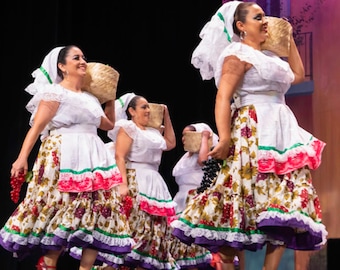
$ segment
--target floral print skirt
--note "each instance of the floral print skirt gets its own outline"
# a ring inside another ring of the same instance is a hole
[[[130,231],[127,219],[123,213],[123,208],[117,187],[107,190],[99,190],[92,192],[66,193],[58,191],[59,167],[59,161],[61,157],[60,147],[62,140],[62,135],[56,135],[47,137],[41,144],[33,169],[33,179],[28,183],[26,196],[7,221],[0,232],[0,243],[4,248],[22,258],[36,251],[43,253],[50,249],[57,250],[63,249],[67,250],[73,247],[82,248],[87,247],[119,255],[129,253],[134,242],[130,235]]]
[[[162,216],[150,215],[144,211],[140,210],[138,197],[138,185],[136,179],[136,171],[133,169],[127,169],[127,174],[129,190],[133,206],[130,213],[128,213],[129,221],[129,225],[132,231],[133,238],[136,244],[132,248],[131,252],[124,256],[118,256],[110,254],[98,253],[104,263],[119,269],[122,258],[125,266],[132,267],[141,267],[147,269],[180,269],[170,252],[171,241],[173,237],[171,234],[171,228],[167,222],[167,216]]]
[[[194,244],[192,245],[187,245],[172,235],[172,229],[169,225],[169,217],[152,215],[140,209],[138,197],[138,185],[136,179],[136,171],[133,169],[127,169],[127,175],[129,186],[129,194],[132,199],[133,206],[128,214],[130,226],[136,244],[130,253],[124,256],[120,256],[99,252],[98,257],[100,261],[104,262],[104,266],[94,266],[94,269],[105,269],[105,266],[110,266],[116,269],[123,270],[138,267],[155,270],[158,269],[187,269],[199,267],[204,270],[210,263],[212,258],[211,254],[207,249]]]
[[[282,175],[277,175],[273,173],[259,173],[257,161],[258,144],[256,112],[254,106],[245,106],[235,111],[232,118],[231,135],[231,146],[228,156],[210,187],[202,193],[194,193],[187,206],[179,218],[170,224],[174,229],[173,234],[186,244],[194,243],[207,248],[212,252],[217,252],[223,246],[230,246],[241,250],[246,249],[254,251],[261,248],[268,242],[277,245],[284,245],[289,248],[300,250],[318,250],[326,241],[327,232],[322,222],[322,217],[319,200],[315,189],[313,185],[310,170],[305,166]]]
[[[202,269],[207,269],[211,262],[212,256],[211,252],[207,249],[198,245],[194,244],[188,245],[182,242],[173,235],[170,246],[170,252],[180,269],[193,269],[197,268]]]

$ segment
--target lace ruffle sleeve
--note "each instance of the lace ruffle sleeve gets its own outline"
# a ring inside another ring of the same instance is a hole
[[[58,84],[54,84],[50,85],[41,85],[41,89],[38,90],[31,99],[26,106],[26,109],[34,115],[41,100],[48,101],[56,101],[62,104],[59,106],[70,106],[76,108],[80,110],[85,110],[90,112],[94,117],[98,118],[104,116],[105,118],[105,114],[97,98],[91,94],[86,92],[80,93],[75,93],[71,91],[64,89]]]
[[[281,83],[290,84],[294,79],[294,75],[288,63],[280,58],[275,54],[269,51],[262,51],[256,50],[251,47],[240,42],[234,42],[224,50],[219,58],[216,66],[215,79],[217,87],[221,76],[223,62],[226,56],[235,55],[241,60],[251,64],[255,67],[259,74],[263,79],[277,82]]]
[[[116,139],[118,132],[120,128],[123,128],[130,138],[135,139],[137,135],[137,127],[132,120],[121,119],[116,122],[115,125],[114,129],[108,131],[107,135],[114,143],[116,140]]]
[[[63,94],[57,86],[53,84],[49,85],[39,85],[39,87],[36,83],[35,87],[40,89],[36,92],[26,106],[26,109],[32,114],[34,114],[41,100],[48,101],[56,101],[61,102],[63,98]]]

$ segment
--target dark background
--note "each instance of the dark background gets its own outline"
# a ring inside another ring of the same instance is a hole
[[[202,81],[198,70],[191,65],[191,54],[200,41],[199,32],[221,4],[221,0],[136,1],[122,0],[100,1],[65,1],[13,0],[7,2],[6,7],[1,9],[1,59],[2,121],[3,125],[2,144],[0,189],[1,203],[0,226],[3,225],[16,206],[10,199],[9,175],[12,162],[16,159],[25,135],[29,127],[28,122],[30,115],[24,108],[31,96],[23,90],[32,80],[31,73],[40,66],[45,55],[56,46],[74,44],[82,49],[89,62],[99,62],[111,65],[120,73],[117,93],[117,97],[127,92],[133,92],[144,96],[151,102],[164,103],[168,106],[175,130],[177,141],[177,148],[164,154],[160,170],[173,194],[178,190],[171,173],[172,168],[184,152],[181,141],[181,133],[184,126],[193,122],[204,121],[214,128],[213,108],[216,89],[213,81]],[[10,253],[0,248],[1,269],[8,270],[23,269],[28,270],[35,269],[34,265],[38,259],[33,253],[30,258],[18,263]],[[60,270],[77,269],[77,262],[65,255],[60,260]],[[39,141],[30,156],[31,168],[40,143]],[[103,140],[107,141],[106,133],[99,133]],[[25,191],[23,186],[22,197]]]

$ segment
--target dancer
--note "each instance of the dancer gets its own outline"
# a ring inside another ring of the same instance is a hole
[[[210,147],[216,145],[218,141],[218,137],[206,123],[193,123],[183,128],[182,137],[183,146],[191,144],[186,140],[186,133],[191,132],[201,133],[201,139],[198,153],[196,152],[186,151],[182,157],[178,161],[173,168],[172,173],[179,188],[173,199],[176,203],[176,216],[172,217],[170,222],[179,216],[185,208],[187,200],[190,200],[190,193],[196,190],[201,184],[203,177],[203,163],[208,160],[208,152],[210,151],[209,144],[210,139],[211,143]],[[186,245],[175,238],[172,242],[171,252],[176,260],[177,264],[184,269],[207,269],[206,265],[211,263],[212,258],[212,254],[206,249],[197,245]],[[189,137],[187,139],[194,139]]]
[[[115,128],[108,132],[108,137],[114,142],[116,163],[123,177],[123,182],[128,184],[129,190],[130,197],[131,195],[133,207],[128,215],[133,237],[136,243],[133,247],[131,252],[124,256],[124,265],[135,268],[142,269],[178,269],[178,266],[169,251],[172,237],[171,233],[172,229],[167,222],[168,217],[175,215],[175,206],[165,181],[159,172],[159,167],[163,152],[172,150],[176,145],[175,135],[167,106],[163,104],[164,110],[163,123],[164,127],[160,130],[148,126],[150,114],[150,109],[148,101],[144,97],[131,93],[127,93],[116,100],[116,121]],[[106,264],[116,269],[115,256],[106,256]]]
[[[327,231],[323,224],[319,199],[312,182],[310,170],[318,168],[325,143],[321,141],[300,127],[293,113],[285,103],[285,94],[292,85],[304,81],[304,68],[293,37],[290,35],[290,51],[286,62],[270,51],[261,51],[261,45],[268,36],[268,25],[264,12],[260,6],[252,2],[231,1],[223,4],[201,32],[202,41],[193,53],[192,63],[200,70],[203,79],[210,79],[214,77],[218,89],[215,104],[215,119],[220,142],[208,154],[211,158],[224,161],[214,180],[212,186],[189,201],[186,208],[178,220],[173,221],[174,235],[187,244],[194,243],[207,248],[212,252],[218,252],[224,262],[230,262],[234,257],[237,250],[257,250],[267,246],[263,269],[273,270],[278,268],[282,254],[286,248],[298,250],[319,250],[326,241]]]
[[[82,250],[79,270],[89,270],[96,260],[98,251],[121,255],[129,252],[134,242],[130,235],[129,226],[126,217],[122,213],[122,197],[127,195],[127,188],[117,167],[114,159],[97,133],[97,128],[108,131],[114,127],[114,100],[106,102],[104,111],[96,97],[89,93],[82,91],[83,79],[86,74],[87,63],[83,53],[79,47],[72,45],[64,47],[57,47],[50,51],[43,61],[41,67],[32,74],[36,80],[25,89],[33,96],[26,107],[32,115],[30,121],[31,126],[25,138],[17,159],[12,165],[11,174],[12,179],[23,179],[28,171],[28,158],[40,135],[41,145],[32,170],[33,176],[28,185],[26,195],[0,231],[0,244],[7,250],[14,253],[20,259],[35,252],[43,253],[37,264],[37,270],[56,269],[58,257],[69,248],[76,247]]]

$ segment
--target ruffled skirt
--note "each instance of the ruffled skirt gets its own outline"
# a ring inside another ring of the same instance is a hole
[[[213,257],[210,251],[205,248],[195,244],[188,245],[182,242],[176,237],[172,236],[170,251],[176,262],[182,269],[192,269],[196,268],[203,269],[207,269],[211,262]],[[177,219],[184,209],[190,197],[188,194],[195,189],[194,185],[181,185],[178,192],[176,194],[174,201],[178,204],[176,208],[176,216],[170,217],[168,218],[168,222],[172,222],[173,220]],[[192,175],[186,173],[185,177],[186,176],[192,179]],[[203,173],[200,173],[202,178]],[[199,186],[199,183],[196,185]]]
[[[163,178],[158,171],[158,165],[152,164],[143,163],[127,162],[127,168],[135,170],[135,175],[133,181],[135,181],[138,186],[138,191],[135,195],[136,202],[139,208],[143,211],[151,215],[160,216],[166,217],[175,215],[175,211],[176,203],[174,202],[166,184]]]
[[[301,167],[281,175],[272,172],[266,173],[258,172],[258,145],[257,118],[255,106],[246,106],[235,111],[232,117],[231,144],[229,154],[211,187],[202,193],[193,195],[186,208],[178,220],[174,220],[171,225],[174,229],[173,234],[185,243],[189,244],[193,243],[207,248],[212,252],[217,252],[221,246],[230,246],[241,250],[245,249],[254,250],[260,249],[268,242],[278,245],[286,245],[286,247],[298,250],[315,250],[320,248],[326,241],[327,232],[322,222],[321,208],[317,194],[312,182],[310,170],[307,164],[300,164]],[[312,141],[318,141],[314,137]]]
[[[129,194],[131,197],[133,206],[130,213],[128,213],[129,221],[129,225],[132,231],[133,238],[136,244],[133,247],[131,252],[124,256],[118,256],[114,254],[99,252],[98,256],[98,260],[106,264],[116,268],[121,264],[131,267],[140,267],[153,270],[156,269],[180,269],[170,252],[170,247],[173,237],[171,234],[172,229],[167,222],[167,216],[153,215],[141,209],[140,204],[140,190],[137,182],[136,169],[127,169],[127,175],[129,190]],[[164,203],[156,204],[152,204],[160,207],[152,208],[150,204],[148,207],[144,205],[146,210],[150,211],[155,209],[155,213],[166,213],[169,208],[164,205]],[[146,204],[147,200],[141,200]],[[173,200],[165,200],[169,202]]]
[[[74,247],[83,248],[87,247],[119,255],[129,253],[134,242],[130,235],[130,230],[126,217],[123,213],[123,207],[117,186],[107,190],[100,189],[93,192],[77,192],[73,193],[61,192],[57,189],[58,185],[60,162],[58,161],[62,158],[61,149],[62,135],[53,135],[45,139],[41,144],[38,155],[33,168],[33,178],[28,184],[26,196],[7,221],[0,232],[0,243],[6,250],[16,253],[20,259],[35,251],[44,253],[48,250],[68,249]]]
[[[133,231],[133,236],[136,243],[131,252],[125,256],[121,256],[100,252],[97,259],[102,262],[115,268],[123,269],[120,265],[124,265],[128,267],[141,267],[152,270],[161,269],[188,269],[196,267],[203,269],[210,263],[212,256],[210,252],[206,249],[197,245],[187,245],[180,241],[172,235],[172,229],[167,222],[169,217],[165,216],[159,216],[150,214],[138,207],[139,196],[140,190],[136,178],[136,170],[128,168],[127,173],[130,194],[134,206],[129,214],[128,213],[130,225]],[[76,253],[80,253],[80,249],[71,249],[71,255],[77,257]],[[163,212],[156,209],[156,213]],[[146,207],[146,209],[151,209],[151,207]]]

